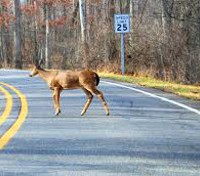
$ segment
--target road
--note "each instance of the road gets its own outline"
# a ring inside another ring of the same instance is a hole
[[[84,117],[79,116],[86,100],[85,95],[81,90],[73,90],[63,91],[61,97],[61,107],[62,113],[59,117],[55,117],[54,114],[51,92],[43,81],[39,77],[29,78],[27,71],[7,70],[0,70],[0,82],[7,83],[4,85],[0,84],[11,96],[12,98],[6,100],[5,92],[0,88],[0,114],[7,112],[9,115],[0,126],[0,134],[2,138],[16,121],[24,117],[16,128],[14,133],[11,129],[11,135],[5,145],[0,151],[0,176],[12,176],[16,175],[25,176],[86,176],[177,176],[200,176],[200,102],[191,101],[177,96],[154,89],[150,89],[134,85],[116,82],[108,80],[101,80],[99,88],[103,92],[110,108],[111,114],[108,118],[101,104],[96,97]],[[6,85],[10,85],[20,91],[20,95],[25,95],[21,99],[18,94]],[[12,110],[4,111],[8,104],[8,100],[12,100]],[[27,115],[25,112],[27,107]]]

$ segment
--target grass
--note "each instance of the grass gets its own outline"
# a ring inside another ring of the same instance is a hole
[[[100,76],[104,78],[107,78],[119,81],[131,83],[143,86],[158,89],[167,92],[173,93],[180,96],[194,100],[200,100],[200,86],[179,84],[172,82],[167,82],[154,79],[155,78],[136,76],[131,76],[125,75],[123,78],[122,76],[118,74],[108,73],[100,73]]]

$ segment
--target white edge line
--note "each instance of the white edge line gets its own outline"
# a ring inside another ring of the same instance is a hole
[[[200,111],[196,109],[190,107],[184,104],[177,102],[173,100],[171,100],[167,98],[156,95],[152,93],[151,93],[141,90],[131,87],[123,85],[118,83],[114,83],[106,81],[100,81],[104,83],[105,83],[119,87],[120,87],[132,90],[136,92],[138,92],[151,97],[156,98],[161,100],[175,105],[190,111],[195,113],[199,115],[200,115]]]

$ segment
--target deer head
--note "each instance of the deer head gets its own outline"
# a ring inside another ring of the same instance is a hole
[[[28,75],[31,77],[35,76],[40,72],[38,70],[42,69],[41,68],[40,64],[41,66],[41,61],[39,61],[39,64],[36,64],[34,65],[32,70],[30,74]]]
[[[38,71],[38,67],[34,65],[34,66],[30,74],[28,75],[31,77],[36,76],[39,72]]]

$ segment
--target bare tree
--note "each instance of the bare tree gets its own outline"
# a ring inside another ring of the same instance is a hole
[[[47,3],[44,3],[44,11],[45,27],[45,65],[48,69],[49,67],[49,7]]]
[[[22,45],[21,38],[21,15],[20,4],[20,0],[14,0],[14,8],[15,6],[14,10],[16,18],[15,23],[14,40],[14,49],[15,47],[14,52],[15,50],[14,58],[14,62],[15,68],[20,68],[21,70],[22,66],[22,54],[21,49]]]
[[[87,35],[87,24],[88,26],[86,17],[87,13],[86,2],[88,1],[84,0],[79,0],[79,11],[80,17],[81,33],[81,44],[83,52],[84,67],[87,68],[91,67],[89,65],[89,61],[88,57],[89,53],[89,48],[87,38],[88,40]]]

